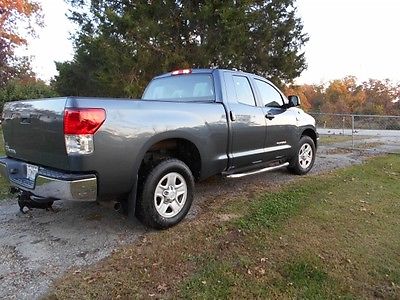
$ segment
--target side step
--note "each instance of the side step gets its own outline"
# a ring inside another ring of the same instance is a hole
[[[229,178],[239,178],[247,176],[261,173],[271,171],[285,167],[289,166],[289,162],[284,163],[284,164],[265,168],[253,171],[242,173],[240,173],[232,174],[225,177]]]

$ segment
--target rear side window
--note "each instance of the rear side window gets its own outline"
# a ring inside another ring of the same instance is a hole
[[[215,95],[212,74],[190,74],[188,75],[178,75],[160,78],[152,80],[144,93],[142,99],[145,100],[184,101],[215,101]]]
[[[243,76],[235,76],[234,74],[233,79],[238,103],[239,102],[247,105],[256,106],[254,95],[249,82],[248,78],[247,78]]]
[[[263,81],[256,79],[255,80],[256,84],[259,91],[260,92],[262,101],[264,106],[269,107],[280,107],[283,105],[283,101],[281,96],[280,94],[274,87],[267,83]]]

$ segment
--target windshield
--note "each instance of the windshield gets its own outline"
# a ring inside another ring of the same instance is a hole
[[[154,100],[177,101],[214,101],[215,97],[212,74],[190,74],[188,75],[179,75],[160,78],[152,80],[146,89],[142,98],[144,100]]]

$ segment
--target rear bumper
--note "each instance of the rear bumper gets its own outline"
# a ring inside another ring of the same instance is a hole
[[[57,200],[84,201],[96,201],[97,197],[97,177],[93,174],[72,174],[51,170],[40,166],[34,180],[30,180],[26,178],[27,163],[14,159],[3,157],[0,160],[0,175],[6,179],[11,186],[21,190],[26,191],[39,198]]]

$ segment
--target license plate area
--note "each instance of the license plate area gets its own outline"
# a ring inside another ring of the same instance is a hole
[[[36,178],[37,172],[38,174],[39,167],[34,165],[28,164],[26,164],[26,179],[27,179],[34,182]]]

